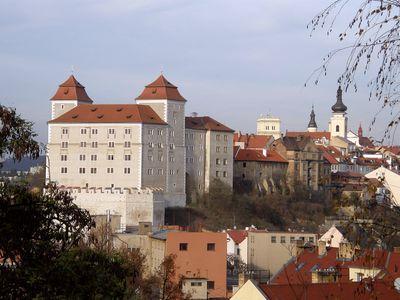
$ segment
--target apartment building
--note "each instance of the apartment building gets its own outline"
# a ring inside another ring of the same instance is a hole
[[[184,278],[182,288],[186,293],[190,293],[193,299],[201,299],[226,298],[226,274],[227,270],[226,259],[226,233],[204,232],[187,232],[174,229],[168,230],[162,230],[151,233],[145,230],[137,233],[124,233],[116,235],[114,242],[115,247],[123,246],[140,249],[147,259],[148,270],[150,270],[150,274],[156,271],[165,257],[169,255],[175,255],[176,277],[177,281],[181,276]]]
[[[287,262],[293,257],[297,255],[299,243],[302,245],[305,243],[310,243],[315,244],[317,240],[317,234],[306,232],[267,231],[257,230],[253,231],[248,231],[248,236],[247,263],[249,269],[257,271],[269,271],[271,276],[272,275],[276,274],[284,265]]]
[[[193,115],[185,118],[186,129],[185,130],[186,154],[186,163],[187,183],[190,187],[190,190],[201,194],[209,190],[210,185],[214,178],[218,179],[232,187],[233,181],[233,159],[232,155],[233,143],[233,130],[208,116],[201,116]]]

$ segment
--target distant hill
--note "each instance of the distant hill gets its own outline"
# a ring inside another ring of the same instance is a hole
[[[28,157],[23,158],[20,162],[16,162],[15,163],[13,159],[7,159],[2,163],[3,165],[4,166],[0,167],[0,171],[29,171],[30,167],[41,165],[45,165],[45,156],[43,155],[44,156],[39,156],[39,158],[35,160],[31,159]]]

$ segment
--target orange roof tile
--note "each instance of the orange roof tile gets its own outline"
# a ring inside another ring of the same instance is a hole
[[[245,134],[241,134],[240,132],[234,134],[234,143],[245,143],[244,147],[247,148],[262,149],[266,148],[268,144],[273,137],[269,135],[265,135]]]
[[[236,153],[235,158],[234,156],[235,161],[251,161],[266,162],[270,162],[287,163],[287,160],[280,156],[277,152],[273,150],[271,151],[267,151],[267,156],[264,156],[262,150],[250,149],[239,149]]]
[[[317,148],[321,150],[324,158],[331,164],[338,164],[338,160],[335,157],[330,151],[329,148],[322,145],[317,145]]]
[[[291,137],[304,136],[309,137],[312,139],[321,139],[324,137],[328,140],[330,140],[331,136],[330,132],[323,131],[317,132],[292,132],[288,131],[287,133],[286,131],[286,136]]]
[[[88,96],[85,90],[85,87],[79,83],[73,75],[71,75],[66,81],[59,85],[59,87],[55,94],[51,99],[52,100],[76,100],[84,102],[93,103],[92,99]]]
[[[203,116],[201,117],[185,117],[185,128],[191,129],[204,130],[218,131],[229,132],[234,132],[233,130],[212,118],[208,116]]]
[[[51,123],[135,123],[152,124],[167,125],[150,106],[134,104],[103,104],[99,105],[87,104],[81,104],[55,119],[48,122]]]
[[[228,235],[231,237],[236,244],[240,244],[248,235],[247,231],[245,230],[227,230]]]
[[[161,74],[157,79],[145,87],[141,94],[135,100],[157,100],[162,99],[182,101],[187,101],[179,92],[177,87],[171,83]]]

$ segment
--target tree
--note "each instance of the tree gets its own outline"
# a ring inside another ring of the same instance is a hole
[[[52,185],[48,186],[46,194],[32,193],[26,185],[5,183],[0,186],[0,252],[1,256],[0,273],[0,280],[3,291],[13,295],[27,296],[38,293],[41,286],[47,279],[45,275],[49,266],[54,260],[77,244],[82,239],[84,234],[94,225],[88,212],[76,206],[67,192],[61,191]]]
[[[8,108],[0,105],[0,158],[9,155],[14,159],[19,161],[25,156],[29,156],[35,160],[40,154],[38,142],[33,139],[37,136],[32,129],[33,123],[27,121],[20,117],[13,108]]]
[[[360,77],[370,76],[371,80],[367,84],[369,91],[369,100],[374,99],[381,105],[381,110],[389,110],[392,118],[388,123],[382,140],[393,138],[400,119],[400,112],[397,107],[400,100],[400,82],[399,78],[400,64],[400,0],[362,0],[358,1],[342,0],[336,0],[313,18],[309,25],[311,33],[320,28],[326,29],[327,36],[331,34],[339,16],[349,10],[355,9],[350,5],[358,2],[357,7],[349,23],[338,36],[339,41],[350,43],[328,53],[320,67],[316,69],[311,77],[318,83],[322,75],[326,75],[328,67],[337,54],[345,52],[348,56],[343,71],[337,80],[346,90],[351,87],[357,92]],[[374,125],[377,115],[371,124]]]

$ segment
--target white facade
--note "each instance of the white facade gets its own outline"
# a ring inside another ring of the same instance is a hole
[[[342,233],[337,229],[335,225],[333,225],[327,232],[323,234],[319,240],[320,241],[324,241],[328,247],[339,248],[340,243],[344,240],[344,237]]]
[[[257,135],[272,135],[275,139],[279,139],[281,136],[281,122],[280,118],[269,116],[265,117],[261,116],[261,117],[257,119]]]
[[[343,138],[347,138],[347,127],[348,119],[345,112],[333,112],[333,114],[330,120],[329,125],[329,130],[331,134],[331,138],[335,136],[338,136]]]

